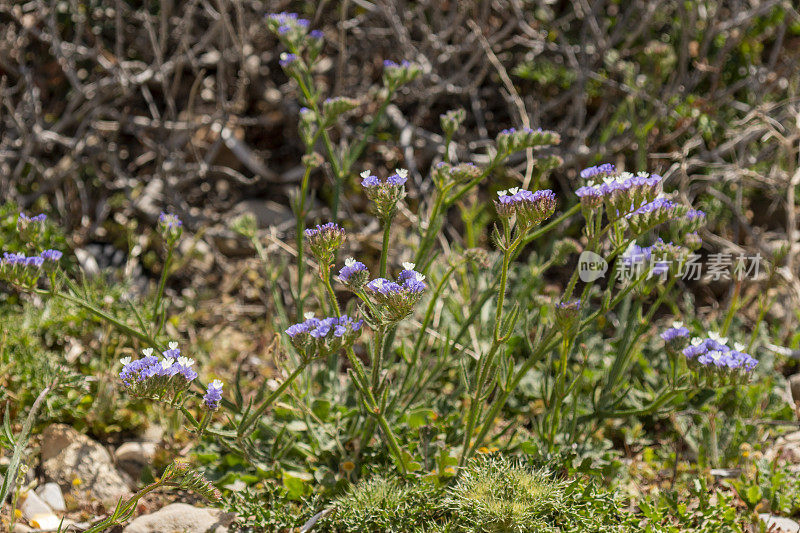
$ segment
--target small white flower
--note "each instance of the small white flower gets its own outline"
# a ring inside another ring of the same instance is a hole
[[[727,344],[728,338],[726,337],[721,337],[719,333],[714,331],[708,333],[709,338],[720,343],[724,345]]]
[[[223,383],[220,379],[215,379],[209,384],[209,388],[221,389],[223,387]]]
[[[639,171],[638,173],[637,171],[637,176],[646,178],[650,176],[651,175],[647,172],[643,171]]]
[[[497,192],[498,197],[502,197],[506,195],[509,192],[506,190],[502,190]]]
[[[615,182],[619,180],[614,176],[607,176],[603,178],[604,183],[606,184],[610,184]]]
[[[162,369],[166,369],[165,370],[169,368],[174,364],[175,360],[172,358],[165,358],[160,362]]]
[[[371,174],[371,170],[366,170],[360,173],[360,175],[361,177],[365,179],[369,177]]]
[[[711,360],[717,361],[723,356],[723,352],[721,351],[716,350],[708,352],[708,355],[713,359]]]
[[[691,345],[694,346],[698,346],[702,344],[703,343],[703,339],[699,337],[695,337],[691,339]]]
[[[737,342],[734,343],[734,348],[735,350],[740,352],[743,351],[746,347],[744,344]]]
[[[628,172],[623,172],[619,175],[619,179],[621,180],[625,180],[634,177],[634,176],[632,173]]]
[[[174,350],[178,348],[179,344],[175,341],[172,341],[168,343],[168,346],[170,350]]]
[[[120,359],[120,362],[122,366],[126,366],[131,362],[132,358],[130,357],[124,357]]]
[[[310,311],[304,313],[304,318],[309,319],[311,319],[315,317],[314,312]]]
[[[408,170],[407,169],[397,168],[396,170],[395,168],[395,173],[399,176],[403,178],[407,178],[408,174]]]
[[[146,357],[148,357],[152,356],[153,352],[153,348],[146,348],[142,350],[142,354]]]
[[[378,279],[374,280],[377,287],[378,289],[383,288],[385,281],[383,278],[376,278]]]
[[[683,322],[681,321],[675,321],[672,323],[672,327],[676,329],[683,327]]]
[[[187,357],[183,356],[179,356],[177,360],[177,363],[187,368],[191,367],[195,362],[192,358]]]
[[[416,280],[421,282],[425,280],[426,276],[422,274],[417,272],[415,276]]]
[[[520,189],[516,187],[509,189],[508,192],[512,196],[518,193]]]
[[[345,259],[345,265],[348,266],[352,266],[355,264],[356,260],[352,257],[349,257]]]
[[[405,270],[413,270],[415,267],[415,263],[409,262],[403,262],[402,265]]]

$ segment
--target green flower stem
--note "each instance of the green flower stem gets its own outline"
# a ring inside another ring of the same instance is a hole
[[[374,341],[374,352],[371,371],[371,383],[373,394],[375,394],[379,387],[380,374],[383,358],[383,349],[386,333],[386,326],[378,326]]]
[[[299,197],[297,200],[296,221],[296,237],[297,259],[298,284],[295,299],[297,310],[296,316],[298,321],[303,317],[304,309],[304,295],[303,291],[305,270],[304,257],[304,235],[306,211],[306,205],[311,167],[307,165],[302,179]]]
[[[387,268],[387,260],[389,248],[392,219],[390,218],[384,221],[383,236],[381,253],[380,260],[380,277],[385,279]]]
[[[286,378],[276,390],[271,393],[251,415],[241,422],[237,430],[238,436],[245,436],[252,432],[257,421],[275,400],[281,396],[286,388],[301,374],[311,361],[310,359],[304,358],[291,374]]]
[[[310,87],[310,82],[305,81],[302,76],[295,76],[304,98],[314,114],[316,119],[317,127],[322,130],[321,135],[335,177],[334,190],[334,196],[332,202],[332,217],[334,222],[338,221],[338,207],[341,185],[342,181],[347,174],[339,160],[333,147],[330,137],[325,128],[324,116],[320,110],[317,102],[317,98],[311,93]]]
[[[237,436],[236,432],[230,431],[223,431],[208,427],[208,422],[209,424],[211,416],[208,416],[208,412],[204,413],[203,417],[199,422],[185,406],[181,404],[178,408],[190,424],[201,436],[203,432],[222,438],[234,438]]]
[[[386,96],[380,105],[372,121],[356,145],[350,151],[348,155],[345,159],[344,168],[348,174],[352,166],[358,159],[366,147],[368,142],[376,130],[382,118],[396,91],[396,88],[387,88],[387,92]]]
[[[558,374],[551,394],[550,405],[547,407],[550,412],[550,425],[548,439],[548,451],[553,452],[555,444],[556,435],[560,422],[560,411],[563,405],[565,395],[563,389],[566,379],[568,358],[573,338],[564,337],[562,336]]]
[[[474,385],[475,391],[471,400],[467,416],[462,452],[459,461],[459,467],[463,466],[471,453],[471,439],[477,420],[481,417],[483,390],[490,375],[495,356],[505,339],[500,337],[500,333],[510,260],[511,256],[520,239],[511,242],[510,228],[508,221],[503,222],[505,244],[496,311],[492,345],[488,353],[478,363],[477,378]]]
[[[451,197],[446,201],[445,206],[446,208],[451,206],[473,188],[479,184],[502,160],[506,158],[508,154],[503,155],[497,154],[487,166],[481,174],[469,182],[460,189]]]
[[[459,264],[452,264],[445,273],[442,278],[437,284],[429,303],[418,333],[412,353],[411,360],[407,365],[396,395],[390,405],[390,412],[392,411],[397,402],[404,393],[412,372],[416,367],[427,329],[432,319],[436,304],[445,286],[447,281],[456,269]]]
[[[434,201],[434,205],[424,234],[421,240],[415,259],[415,263],[420,272],[425,273],[426,268],[423,262],[428,254],[438,231],[440,214],[444,204],[444,191],[437,191],[436,197]]]
[[[363,366],[351,347],[347,347],[346,353],[354,372],[354,380],[371,415],[375,417],[383,432],[389,448],[402,475],[405,476],[407,471],[400,446],[394,434],[376,400],[372,390],[369,387],[369,382],[365,372]]]
[[[510,385],[499,397],[494,400],[481,425],[480,429],[467,458],[481,445],[491,429],[493,421],[504,406],[511,394],[518,386],[521,381],[539,360],[542,355],[555,348],[561,340],[562,333],[554,328],[542,340],[537,348],[523,363],[515,375]],[[586,326],[616,307],[622,300],[629,293],[645,279],[648,274],[644,273],[621,291],[615,298],[610,301],[608,307],[602,307],[581,321],[578,332],[582,331]],[[594,414],[586,416],[590,420]],[[603,416],[598,411],[597,417]],[[582,417],[579,421],[583,421]]]
[[[163,267],[152,312],[154,333],[154,336],[158,334],[160,327],[158,327],[159,321],[158,315],[160,306],[162,300],[166,282],[171,264],[175,245],[175,241],[170,240],[169,242],[167,254]]]
[[[333,310],[336,316],[337,317],[341,317],[341,311],[333,288],[331,283],[330,274],[330,266],[326,265],[320,265],[321,270],[321,274],[322,280],[324,285]]]

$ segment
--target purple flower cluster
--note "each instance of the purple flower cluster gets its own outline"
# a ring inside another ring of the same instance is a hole
[[[427,288],[424,275],[414,269],[415,265],[411,263],[403,263],[403,268],[396,281],[383,278],[377,278],[370,281],[365,286],[368,295],[374,304],[374,308],[378,315],[379,320],[385,323],[395,323],[408,316],[412,311],[414,306],[421,298]]]
[[[599,175],[606,175],[615,173],[616,169],[615,165],[609,163],[605,163],[600,165],[590,167],[583,169],[580,173],[580,177],[584,179],[589,179],[595,177]]]
[[[217,379],[208,384],[206,393],[203,397],[204,406],[211,411],[218,409],[222,396],[223,382]]]
[[[663,197],[658,197],[653,200],[642,205],[626,215],[625,218],[628,225],[635,233],[642,234],[661,224],[674,219],[685,213],[687,208]]]
[[[298,59],[297,55],[290,53],[282,53],[280,56],[279,63],[281,67],[285,68],[293,64]]]
[[[384,60],[382,65],[386,68],[406,68],[411,66],[410,62],[406,60],[402,60],[399,64],[397,62],[390,60]]]
[[[516,188],[505,191],[498,191],[498,199],[495,203],[498,215],[505,219],[516,215],[518,224],[523,226],[527,229],[537,225],[554,213],[556,205],[556,197],[552,190],[547,189],[534,192]]]
[[[164,226],[168,228],[175,228],[182,227],[182,222],[176,215],[169,213],[161,212],[159,219],[159,223]]]
[[[666,330],[659,335],[664,341],[668,343],[672,343],[676,342],[680,339],[687,339],[690,334],[689,330],[684,326],[682,322],[677,322],[677,321],[672,324],[672,327]]]
[[[340,281],[352,289],[356,290],[363,286],[369,276],[369,272],[365,264],[352,258],[345,259],[345,266],[340,269],[339,274]]]
[[[356,320],[346,315],[339,317],[317,318],[309,313],[304,321],[293,325],[285,330],[290,339],[293,346],[303,355],[308,358],[321,357],[335,352],[344,347],[351,346],[360,333],[364,320]]]
[[[313,317],[308,318],[303,322],[295,324],[286,329],[286,332],[292,339],[300,335],[307,334],[316,339],[320,339],[330,335],[334,337],[342,337],[350,331],[359,331],[363,323],[362,320],[355,321],[347,315],[343,315],[340,317],[332,317],[321,319]]]
[[[306,31],[310,24],[309,19],[299,18],[297,13],[284,12],[276,14],[271,14],[267,16],[268,21],[270,28],[281,36],[290,36],[293,31],[303,33]]]
[[[683,227],[684,231],[691,233],[695,232],[705,225],[707,217],[705,211],[694,209],[689,209],[685,214],[682,220],[683,222]]]
[[[0,260],[0,266],[7,266],[11,267],[16,266],[25,267],[40,268],[47,262],[57,262],[63,255],[61,251],[48,249],[35,256],[27,256],[22,253],[5,252]]]
[[[618,174],[606,174],[602,173],[590,174],[587,179],[594,181],[595,183],[578,188],[575,194],[579,197],[585,216],[605,202],[607,212],[610,217],[619,217],[631,212],[647,203],[652,202],[660,192],[662,179],[659,175],[642,172],[636,175],[626,172]]]
[[[143,357],[133,361],[128,357],[121,360],[123,367],[119,375],[124,386],[135,396],[160,399],[171,402],[179,399],[182,393],[188,389],[192,381],[197,378],[197,374],[192,368],[195,360],[180,355],[180,350],[176,342],[170,342],[168,350],[163,351],[161,359],[154,355],[151,347],[142,351]]]
[[[744,346],[737,343],[731,348],[727,346],[727,339],[720,336],[714,332],[710,332],[708,338],[693,338],[689,346],[683,349],[683,354],[689,361],[707,368],[734,370],[742,370],[748,372],[752,372],[759,362],[744,351]]]
[[[653,245],[644,247],[632,242],[621,257],[622,264],[630,270],[637,272],[647,265],[651,266],[651,274],[655,276],[664,274],[669,271],[670,261],[665,252],[673,246],[672,243],[665,243],[660,237]]]
[[[382,181],[378,176],[372,175],[370,170],[366,170],[360,174],[362,179],[361,183],[367,196],[373,203],[373,209],[376,215],[384,221],[391,220],[396,213],[397,207],[397,203],[405,197],[406,192],[404,186],[408,177],[408,170],[397,168],[394,173]]]
[[[179,239],[182,233],[182,221],[174,214],[162,212],[159,217],[158,222],[160,232],[167,241],[173,243]]]
[[[400,187],[406,183],[408,175],[408,171],[404,169],[396,169],[395,173],[382,180],[378,177],[371,174],[369,170],[365,171],[361,173],[362,180],[361,185],[368,189],[386,186]]]
[[[399,63],[391,60],[383,60],[383,68],[384,66],[383,74],[384,84],[388,87],[392,89],[396,88],[411,81],[417,77],[421,72],[420,66],[405,59]]]
[[[311,251],[314,256],[319,260],[322,265],[327,266],[333,261],[337,252],[346,240],[346,231],[334,222],[329,223],[306,229],[304,233]]]
[[[18,225],[22,224],[35,223],[39,223],[44,222],[47,218],[47,214],[41,214],[30,217],[24,214],[25,213],[20,213],[18,219]]]

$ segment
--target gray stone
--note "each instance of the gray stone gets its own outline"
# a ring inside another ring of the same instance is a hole
[[[792,397],[795,404],[796,405],[800,406],[800,372],[799,374],[795,374],[789,377],[789,383]]]
[[[156,444],[152,442],[127,442],[118,447],[115,453],[115,457],[120,468],[137,480],[140,476],[143,468],[148,465],[151,464],[156,451]]]
[[[235,519],[235,515],[211,508],[200,508],[182,503],[175,503],[166,506],[154,513],[138,517],[124,528],[123,533],[173,533],[177,532],[186,533],[227,533],[228,527]]]
[[[265,227],[276,226],[283,229],[287,229],[295,224],[295,218],[293,213],[290,209],[283,205],[269,200],[257,199],[248,199],[240,202],[233,207],[230,218],[232,219],[243,214],[249,213],[255,217],[258,227]]]
[[[68,426],[61,424],[52,424],[43,432],[41,450],[42,468],[47,479],[57,483],[63,488],[68,489],[74,486],[79,490],[88,492],[89,496],[103,503],[107,508],[114,506],[120,497],[128,497],[130,492],[124,480],[114,467],[111,456],[103,446]]]
[[[800,431],[796,431],[779,437],[770,448],[766,451],[765,456],[769,461],[778,460],[784,463],[793,464],[800,464]]]
[[[66,506],[60,486],[57,483],[49,482],[38,488],[36,492],[38,495],[52,510],[61,512],[66,511]]]
[[[800,524],[793,520],[788,518],[767,514],[769,513],[763,513],[758,515],[759,517],[766,527],[766,528],[769,533],[800,533]]]

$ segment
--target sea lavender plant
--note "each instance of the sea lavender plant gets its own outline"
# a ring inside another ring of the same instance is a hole
[[[192,368],[194,361],[180,355],[180,351],[176,342],[169,342],[169,349],[164,351],[161,359],[155,356],[152,347],[142,350],[143,357],[135,360],[126,357],[121,360],[123,367],[119,375],[120,379],[125,387],[132,396],[163,401],[172,405],[179,406],[187,399],[186,393],[197,374]]]

